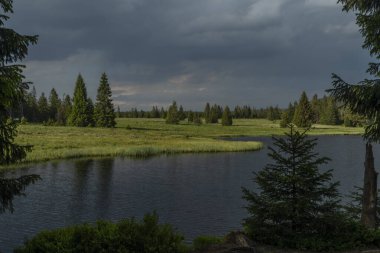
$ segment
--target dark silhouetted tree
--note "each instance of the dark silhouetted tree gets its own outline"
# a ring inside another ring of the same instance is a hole
[[[27,119],[27,121],[33,122],[37,122],[38,120],[38,108],[37,104],[36,91],[34,86],[33,85],[32,91],[28,93],[26,93],[24,100],[23,116]]]
[[[48,101],[44,93],[42,92],[41,96],[39,98],[37,103],[38,107],[38,118],[40,122],[44,122],[48,121],[49,117],[49,106]]]
[[[112,102],[112,92],[108,81],[107,74],[103,73],[100,80],[100,84],[98,88],[98,92],[97,94],[94,114],[96,123],[96,126],[101,127],[106,127],[110,128],[115,127],[116,123],[115,118],[114,106]]]
[[[210,117],[211,111],[210,105],[211,104],[207,103],[204,110],[203,116],[204,116],[205,121],[206,125],[207,123],[211,123]]]
[[[189,123],[193,123],[194,118],[194,114],[191,110],[190,112],[189,110],[187,118],[188,122]]]
[[[6,15],[13,12],[11,0],[0,0],[0,42],[0,126],[0,165],[5,165],[23,160],[32,147],[15,144],[14,140],[17,134],[17,124],[9,117],[9,110],[13,107],[20,104],[25,94],[25,90],[28,88],[28,84],[23,81],[24,77],[22,73],[24,66],[15,63],[24,59],[28,52],[28,46],[37,42],[37,36],[30,36],[22,35],[11,29],[5,27],[5,22],[9,17]],[[38,180],[40,176],[34,175],[29,175],[13,179],[0,178],[0,211],[3,212],[7,210],[13,211],[13,198],[18,195],[22,195],[26,186]]]
[[[332,84],[333,88],[328,91],[336,100],[342,102],[344,106],[354,113],[364,116],[369,120],[368,124],[365,128],[364,138],[367,142],[364,178],[363,197],[361,220],[364,225],[369,228],[375,228],[377,225],[376,219],[377,207],[377,173],[373,165],[373,159],[372,142],[380,142],[380,105],[378,101],[380,101],[380,84],[379,80],[380,74],[380,1],[358,0],[338,0],[343,6],[343,10],[348,12],[351,11],[355,12],[357,24],[364,39],[363,48],[368,49],[371,55],[377,62],[370,63],[367,72],[376,78],[371,80],[367,79],[354,85],[346,83],[342,78],[335,74],[332,75]]]
[[[196,113],[195,111],[194,115],[193,122],[195,125],[201,125],[202,123],[201,116],[200,118],[200,113]]]
[[[50,93],[49,98],[49,118],[55,121],[57,121],[58,113],[59,109],[61,106],[61,100],[60,100],[58,95],[55,89],[53,88]]]
[[[219,115],[220,114],[218,105],[214,104],[211,108],[210,111],[209,118],[208,122],[211,123],[218,123]]]
[[[314,150],[317,140],[308,138],[305,132],[299,133],[291,124],[290,131],[282,138],[273,137],[273,147],[269,147],[268,156],[273,160],[263,169],[255,174],[254,181],[258,187],[258,191],[252,192],[243,187],[243,198],[248,201],[247,209],[250,215],[244,222],[249,234],[259,242],[291,247],[296,247],[297,242],[306,240],[326,234],[335,229],[332,223],[333,217],[338,213],[340,197],[338,193],[338,183],[332,181],[332,170],[320,171],[318,167],[330,161],[325,157],[320,157]]]
[[[182,106],[181,104],[178,111],[178,116],[180,121],[183,120],[187,119],[186,118],[186,115]]]

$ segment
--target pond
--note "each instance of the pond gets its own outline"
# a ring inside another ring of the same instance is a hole
[[[156,210],[162,222],[170,223],[185,235],[186,239],[190,240],[199,235],[223,235],[232,230],[241,229],[241,221],[247,214],[244,207],[246,203],[241,198],[241,185],[253,189],[252,171],[258,171],[268,163],[267,148],[260,151],[239,153],[189,154],[155,157],[143,160],[136,160],[119,158],[111,159],[74,160],[47,163],[7,172],[7,176],[14,177],[27,174],[40,174],[43,180],[27,188],[27,197],[17,198],[14,203],[16,211],[12,214],[6,213],[0,215],[0,251],[8,252],[41,230],[57,228],[74,224],[104,219],[115,221],[133,216],[139,219],[146,213]],[[317,152],[332,159],[327,168],[334,168],[334,178],[341,182],[340,190],[344,195],[352,191],[354,185],[362,185],[365,145],[359,136],[321,136],[318,141]],[[258,140],[264,142],[266,146],[271,144],[271,138],[237,138],[242,141],[249,140]],[[380,158],[380,149],[375,146],[375,164]]]

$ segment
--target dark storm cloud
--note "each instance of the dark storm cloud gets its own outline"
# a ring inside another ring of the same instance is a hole
[[[155,103],[165,105],[175,99],[188,107],[199,108],[207,101],[233,105],[244,103],[260,106],[272,104],[286,105],[288,101],[296,99],[302,90],[321,94],[330,84],[330,72],[336,72],[354,81],[361,80],[369,58],[368,54],[360,48],[362,41],[353,15],[342,13],[335,0],[238,0],[111,0],[107,1],[93,0],[15,0],[15,11],[10,24],[21,32],[41,35],[39,44],[32,49],[27,64],[27,74],[35,83],[38,90],[46,92],[54,86],[62,93],[71,93],[77,73],[81,72],[86,79],[90,95],[94,96],[100,72],[106,71],[109,75],[117,103],[126,107],[139,106],[147,107]]]

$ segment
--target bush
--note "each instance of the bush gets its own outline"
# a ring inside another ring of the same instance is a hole
[[[217,245],[223,243],[223,238],[211,236],[199,236],[193,240],[193,246],[194,250],[199,251],[205,250],[209,248],[214,245]]]
[[[164,224],[158,224],[158,216],[155,214],[147,214],[141,222],[131,219],[123,220],[116,224],[104,221],[99,221],[94,225],[86,224],[73,226],[61,229],[50,231],[43,231],[30,240],[26,241],[23,246],[13,251],[16,253],[34,253],[66,252],[79,253],[115,252],[138,253],[176,253],[187,252],[187,249],[183,242],[184,238],[173,229],[170,225]]]

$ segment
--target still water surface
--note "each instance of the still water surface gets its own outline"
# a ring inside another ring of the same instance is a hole
[[[241,198],[241,185],[253,189],[252,178],[252,171],[259,171],[268,161],[266,148],[258,152],[202,154],[191,154],[155,157],[143,160],[122,159],[122,158],[94,160],[73,160],[36,165],[29,168],[8,172],[7,176],[18,176],[31,173],[41,175],[43,180],[27,188],[27,197],[15,199],[15,213],[0,214],[0,251],[9,252],[29,237],[44,229],[51,229],[78,223],[93,222],[101,218],[114,221],[133,216],[140,219],[145,213],[156,210],[162,222],[170,223],[184,234],[188,241],[199,235],[223,235],[229,231],[241,228],[241,221],[247,214],[244,208],[245,203]],[[340,190],[344,194],[349,193],[354,185],[361,185],[363,176],[364,144],[359,136],[321,136],[319,140],[317,150],[320,154],[333,159],[327,167],[334,169],[334,178],[341,182]],[[239,140],[258,140],[264,142],[266,146],[271,145],[271,138],[239,138]],[[380,159],[380,148],[375,146],[375,159]]]

